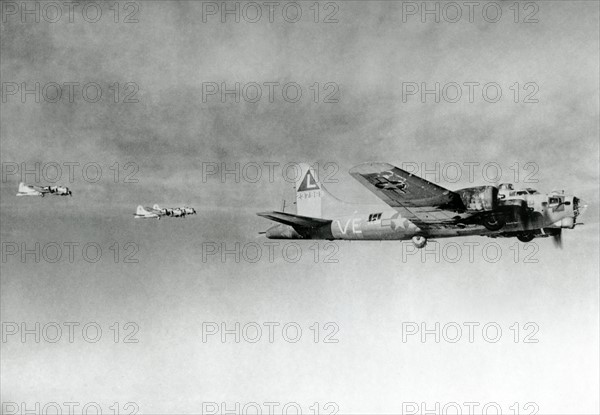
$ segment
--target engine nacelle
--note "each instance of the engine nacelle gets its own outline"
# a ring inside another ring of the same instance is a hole
[[[493,186],[477,186],[479,187],[474,187],[462,189],[456,191],[460,196],[463,203],[467,210],[472,212],[487,211],[495,210],[498,206],[498,189]]]

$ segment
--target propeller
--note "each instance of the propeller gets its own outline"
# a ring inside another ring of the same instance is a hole
[[[555,247],[562,249],[563,248],[562,241],[562,228],[559,228],[557,232],[553,234],[553,240]]]

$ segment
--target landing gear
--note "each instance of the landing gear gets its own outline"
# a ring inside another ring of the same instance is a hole
[[[416,248],[420,249],[426,246],[427,242],[427,238],[426,238],[423,236],[414,236],[412,239],[412,241]]]
[[[501,229],[505,224],[505,220],[501,217],[495,216],[496,215],[491,215],[484,218],[483,219],[482,223],[488,230],[493,231],[497,231]]]
[[[517,239],[522,242],[527,243],[531,241],[535,238],[535,235],[531,233],[522,233],[517,235]]]

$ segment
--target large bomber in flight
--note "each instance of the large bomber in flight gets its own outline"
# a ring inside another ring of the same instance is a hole
[[[424,248],[428,239],[479,235],[493,237],[515,237],[524,243],[540,237],[553,237],[557,246],[561,246],[562,229],[572,229],[578,224],[577,220],[587,206],[577,197],[558,192],[543,194],[533,189],[515,190],[512,184],[503,184],[499,186],[480,186],[451,191],[387,163],[365,163],[350,169],[351,175],[387,204],[388,208],[365,206],[345,203],[331,195],[317,179],[313,169],[302,163],[302,173],[296,183],[296,206],[298,211],[294,214],[282,211],[263,212],[258,215],[279,223],[265,231],[267,238],[275,239],[374,240],[412,240],[416,248]],[[332,208],[325,215],[325,206]]]
[[[157,203],[151,207],[144,207],[140,205],[138,206],[135,214],[134,215],[135,218],[150,218],[159,219],[163,216],[180,217],[184,217],[188,215],[196,214],[196,209],[188,207],[166,208],[161,208]]]
[[[68,187],[60,186],[45,186],[27,185],[22,182],[19,185],[18,192],[15,196],[39,196],[44,197],[45,194],[50,194],[58,196],[72,196],[72,192],[70,191]]]

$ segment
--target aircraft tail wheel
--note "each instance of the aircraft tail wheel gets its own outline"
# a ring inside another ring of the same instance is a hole
[[[426,246],[427,242],[427,238],[426,238],[422,236],[414,236],[412,239],[412,241],[416,248],[420,249]]]

